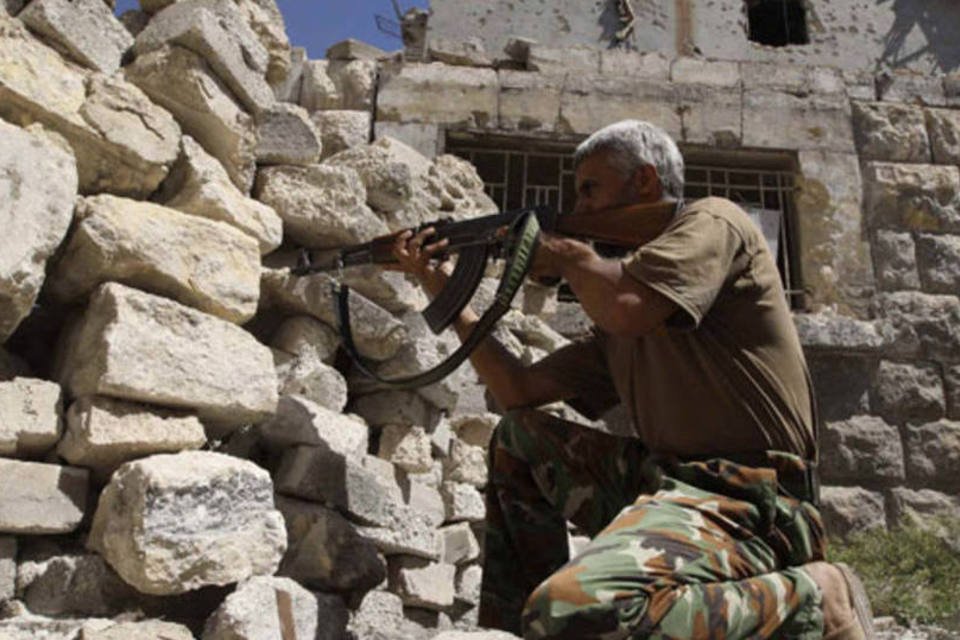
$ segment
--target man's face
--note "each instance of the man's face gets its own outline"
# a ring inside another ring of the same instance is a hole
[[[605,209],[656,200],[645,193],[644,186],[644,173],[641,169],[629,176],[625,176],[622,171],[609,162],[609,152],[601,151],[584,158],[576,169],[575,175],[577,198],[574,213],[590,213]]]

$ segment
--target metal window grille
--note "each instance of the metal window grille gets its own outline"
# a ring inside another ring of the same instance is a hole
[[[686,168],[685,198],[691,200],[712,195],[725,197],[739,204],[761,228],[777,260],[787,296],[792,308],[802,308],[804,301],[795,254],[794,232],[792,226],[792,195],[795,183],[793,171],[737,168],[713,162],[688,164]],[[488,194],[504,210],[544,204],[556,207],[561,211],[572,211],[576,197],[571,147],[560,150],[509,148],[510,142],[505,140],[497,147],[463,141],[449,140],[446,151],[467,159],[476,167]],[[734,153],[730,158],[730,165],[736,164],[737,158]]]

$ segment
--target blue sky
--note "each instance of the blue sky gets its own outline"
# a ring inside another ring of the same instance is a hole
[[[389,51],[399,49],[401,45],[399,40],[378,32],[374,16],[378,14],[396,20],[391,0],[276,0],[284,16],[287,32],[292,45],[306,48],[310,59],[324,58],[326,48],[332,44],[351,37],[373,44]],[[403,11],[414,6],[428,8],[428,0],[398,0]],[[139,7],[137,0],[117,0],[118,13]]]

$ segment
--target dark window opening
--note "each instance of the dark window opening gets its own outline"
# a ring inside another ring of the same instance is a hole
[[[792,44],[809,44],[809,39],[806,18],[806,11],[802,0],[748,0],[749,39],[758,43],[773,46],[784,46]]]

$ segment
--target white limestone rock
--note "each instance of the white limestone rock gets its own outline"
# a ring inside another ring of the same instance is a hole
[[[258,240],[261,255],[269,253],[278,247],[282,241],[283,227],[282,221],[273,208],[268,205],[248,197],[235,186],[223,165],[190,136],[185,135],[182,139],[180,158],[171,169],[170,175],[162,186],[160,202],[166,206],[194,215],[228,223]]]
[[[8,233],[0,236],[0,343],[5,342],[32,308],[44,281],[47,261],[65,237],[72,219],[78,182],[75,158],[69,150],[39,129],[24,130],[0,120],[0,137],[4,141],[0,148],[0,221],[7,229],[17,229],[17,233]],[[2,82],[0,78],[0,101],[4,100]]]
[[[270,344],[274,348],[299,357],[313,357],[327,364],[333,364],[340,341],[339,334],[331,327],[310,316],[301,315],[288,318],[282,322],[273,335]]]
[[[348,591],[361,592],[374,587],[384,581],[386,574],[385,564],[375,546],[358,532],[355,526],[335,511],[318,504],[277,496],[277,505],[283,514],[288,532],[289,547],[278,572],[314,589],[344,592]]]
[[[4,602],[12,599],[16,594],[16,581],[18,573],[17,560],[17,555],[18,547],[16,538],[12,536],[0,536],[0,601]]]
[[[439,37],[433,37],[429,42],[428,52],[432,60],[455,66],[478,67],[487,67],[492,66],[492,60],[487,54],[483,41],[476,37],[467,38],[462,40]]]
[[[454,598],[456,566],[445,563],[433,563],[417,558],[400,557],[391,561],[390,572],[391,589],[401,597],[405,605],[437,610],[452,606]]]
[[[67,339],[58,373],[60,381],[76,396],[104,395],[195,411],[202,420],[225,426],[235,426],[263,420],[274,413],[278,399],[276,374],[270,351],[241,328],[167,299],[138,291],[116,283],[107,283],[95,292],[82,319]]]
[[[258,576],[239,584],[234,592],[230,594],[206,622],[202,636],[203,640],[283,640],[292,631],[294,638],[310,639],[316,636],[318,621],[318,606],[315,596],[289,578]]]
[[[486,460],[486,448],[471,445],[455,438],[451,443],[449,456],[443,460],[444,466],[444,479],[448,481],[467,483],[479,488],[486,485],[488,474]]]
[[[931,159],[931,146],[927,131],[924,111],[921,107],[913,105],[865,102],[852,102],[852,112],[854,120],[854,131],[860,155],[864,159],[912,163],[929,163]]]
[[[167,174],[168,167],[175,159],[181,130],[171,115],[152,102],[139,90],[118,77],[83,71],[31,36],[19,21],[0,13],[0,118],[24,126],[36,122],[63,135],[75,152],[80,190],[85,193],[105,192],[143,198],[152,193]]]
[[[821,508],[825,526],[829,535],[843,536],[872,529],[885,528],[887,520],[883,494],[858,487],[827,486],[821,489]]]
[[[331,248],[363,242],[388,233],[387,225],[366,206],[366,192],[358,174],[350,168],[321,165],[303,167],[289,166],[268,167],[259,172],[256,189],[258,199],[274,208],[283,220],[285,234],[297,243],[308,247]]]
[[[429,474],[408,474],[402,486],[405,496],[405,502],[412,509],[424,515],[432,526],[438,527],[446,520],[445,506],[440,492],[436,485],[427,480]]]
[[[372,122],[371,112],[364,110],[327,110],[313,112],[310,117],[320,134],[322,144],[321,161],[343,150],[364,145],[369,142]]]
[[[450,421],[452,429],[459,439],[467,444],[484,448],[488,447],[492,436],[501,419],[498,414],[490,413],[482,414],[468,414],[452,417]]]
[[[109,74],[119,70],[122,56],[133,45],[133,38],[116,18],[108,6],[101,0],[33,0],[18,16],[30,29],[42,35],[47,42],[84,66]]]
[[[348,391],[346,379],[338,370],[311,354],[293,356],[281,351],[273,351],[279,383],[279,394],[284,395],[298,395],[331,411],[340,412],[347,405]]]
[[[446,516],[446,521],[451,522],[467,521],[472,522],[479,522],[484,520],[486,512],[483,496],[474,485],[465,483],[447,481],[442,483],[440,491],[444,501]]]
[[[161,638],[165,640],[194,640],[194,636],[186,626],[180,624],[159,620],[145,620],[147,621],[124,622],[106,621],[100,629],[88,622],[81,633],[82,640],[155,640]]]
[[[266,80],[269,55],[234,3],[226,0],[182,0],[164,9],[155,15],[136,39],[134,49],[138,56],[172,45],[190,50],[201,56],[249,112],[255,115],[268,108],[274,101],[273,92]]]
[[[403,600],[397,595],[384,591],[370,591],[364,597],[349,621],[348,630],[355,637],[367,640],[422,640],[425,635],[419,626],[404,617]]]
[[[51,282],[52,290],[64,300],[73,301],[85,297],[102,282],[114,281],[173,298],[180,302],[237,324],[247,321],[255,314],[259,297],[260,267],[259,247],[252,237],[227,224],[185,214],[164,206],[106,195],[85,198],[77,208],[77,217],[80,221],[70,239]]]
[[[384,555],[391,556],[399,554],[413,556],[434,561],[439,560],[441,553],[441,541],[431,514],[425,514],[401,504],[392,512],[390,526],[372,527],[358,527],[360,534],[373,542]]]
[[[266,303],[295,314],[307,314],[335,327],[337,322],[331,290],[331,278],[324,273],[303,277],[292,276],[287,270],[264,269],[261,290]],[[350,298],[349,306],[354,340],[360,355],[378,361],[386,360],[397,354],[407,336],[407,330],[404,324],[389,313],[355,292]]]
[[[364,59],[354,60],[329,60],[327,72],[337,89],[340,99],[340,109],[351,110],[364,110],[369,111],[373,108],[378,66],[374,60]]]
[[[926,121],[929,132],[934,162],[941,164],[960,164],[960,112],[953,109],[926,109]]]
[[[431,448],[430,438],[422,426],[411,426],[388,425],[381,430],[378,455],[382,458],[410,473],[421,473],[429,471],[432,465]]]
[[[293,395],[285,395],[280,398],[276,415],[258,427],[262,439],[269,446],[276,449],[283,449],[298,445],[323,446],[341,455],[359,457],[365,456],[368,446],[368,432],[366,424],[356,417],[345,415],[317,404],[301,396]]]
[[[136,85],[156,103],[172,114],[183,129],[224,166],[235,186],[244,194],[249,193],[255,174],[255,154],[256,138],[253,118],[243,110],[226,87],[198,54],[180,47],[167,47],[138,57],[123,69],[126,79]]]
[[[0,532],[32,535],[43,534],[69,533],[77,529],[86,512],[88,485],[88,473],[85,469],[50,464],[0,459],[0,474],[5,480],[4,498],[0,503]]]
[[[466,603],[471,606],[475,606],[479,604],[481,583],[482,579],[482,568],[478,565],[471,565],[458,568],[455,585],[456,591],[455,596],[458,601]]]
[[[864,204],[872,216],[871,223],[902,231],[960,232],[960,170],[955,166],[911,165],[880,162],[872,162],[865,165],[864,174]]]
[[[441,528],[440,532],[443,542],[443,550],[442,561],[447,564],[460,565],[474,561],[480,556],[480,547],[472,528],[468,522],[462,522]]]
[[[268,473],[251,462],[212,452],[185,452],[172,455],[158,455],[125,464],[114,475],[100,497],[87,544],[104,557],[123,579],[145,594],[178,594],[207,585],[224,585],[256,576],[274,574],[286,549],[286,534],[281,514],[274,508],[273,489]]]
[[[340,109],[342,104],[342,98],[338,88],[328,73],[329,60],[307,60],[303,66],[301,90],[299,96],[299,104],[312,113],[319,110]]]
[[[412,391],[384,390],[360,396],[354,400],[352,410],[365,419],[370,426],[381,427],[392,424],[397,425],[418,425],[427,429],[433,429],[441,420],[441,410],[429,403],[417,393]]]
[[[277,103],[261,112],[257,119],[258,123],[257,132],[258,142],[256,153],[258,163],[269,165],[307,165],[317,162],[320,158],[322,150],[320,135],[309,115],[301,106],[284,103]]]
[[[268,56],[266,75],[267,82],[273,87],[281,85],[290,74],[293,66],[291,46],[287,34],[283,16],[275,0],[240,0],[236,5],[266,51]]]
[[[74,402],[67,411],[66,432],[57,449],[59,454],[72,464],[93,470],[95,476],[102,479],[107,477],[123,463],[138,458],[160,453],[173,453],[201,448],[207,442],[203,426],[196,417],[155,407],[121,401],[105,397],[83,397]]]
[[[61,434],[62,412],[61,390],[58,384],[44,380],[25,378],[17,378],[8,382],[0,382],[0,456],[35,457],[42,455],[55,445]]]

